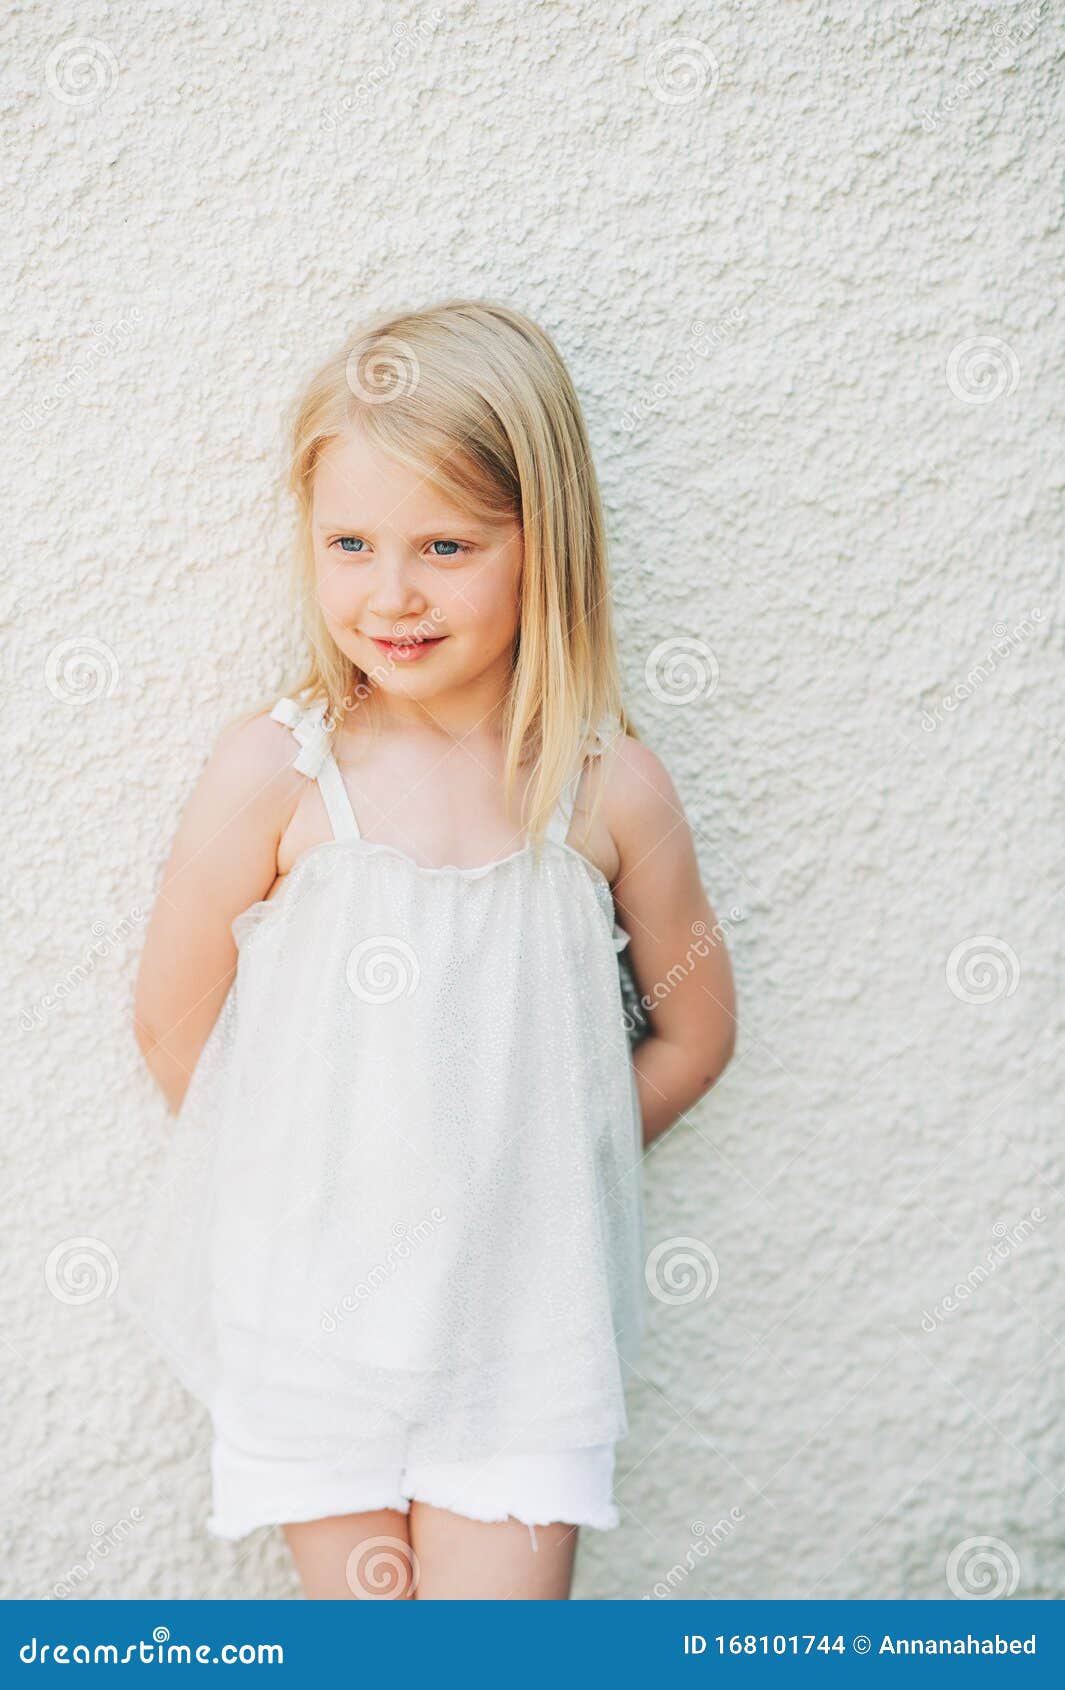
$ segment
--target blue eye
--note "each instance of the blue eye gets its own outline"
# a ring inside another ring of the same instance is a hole
[[[430,556],[441,560],[448,559],[467,554],[473,550],[473,546],[467,543],[450,540],[438,540],[430,543]],[[329,543],[331,548],[338,548],[348,555],[364,556],[366,541],[358,536],[339,536]],[[445,550],[434,550],[438,547],[449,548]]]

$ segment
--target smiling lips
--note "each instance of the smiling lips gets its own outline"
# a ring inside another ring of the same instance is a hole
[[[428,638],[412,637],[401,640],[388,640],[370,636],[381,651],[401,662],[409,662],[418,660],[441,643],[446,636]]]

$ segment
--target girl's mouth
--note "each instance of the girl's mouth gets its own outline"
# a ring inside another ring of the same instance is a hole
[[[407,663],[421,659],[441,643],[446,636],[413,640],[384,640],[371,636],[375,645],[385,654],[402,663]]]

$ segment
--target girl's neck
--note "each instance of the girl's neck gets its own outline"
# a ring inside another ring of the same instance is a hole
[[[474,685],[422,698],[404,696],[375,687],[372,702],[357,699],[338,725],[335,742],[336,755],[353,754],[361,741],[363,720],[373,720],[377,736],[418,740],[437,745],[443,750],[456,743],[463,743],[472,748],[479,742],[495,746],[502,744],[502,719],[507,693],[496,687],[490,689]]]

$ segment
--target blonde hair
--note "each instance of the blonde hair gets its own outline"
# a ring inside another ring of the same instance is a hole
[[[560,795],[604,717],[639,738],[622,702],[610,604],[604,523],[599,489],[578,398],[567,370],[549,335],[518,311],[486,301],[453,299],[420,310],[382,314],[364,322],[308,380],[291,414],[288,486],[298,509],[293,581],[309,657],[302,675],[285,693],[299,695],[306,705],[325,701],[327,721],[335,725],[357,698],[373,720],[373,688],[366,673],[335,645],[317,598],[311,517],[314,477],[319,455],[331,440],[359,428],[373,447],[419,471],[448,499],[471,514],[506,515],[520,522],[524,546],[512,683],[502,714],[505,803],[509,811],[520,764],[536,759],[526,794],[527,828],[537,848]]]

